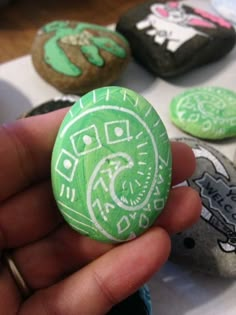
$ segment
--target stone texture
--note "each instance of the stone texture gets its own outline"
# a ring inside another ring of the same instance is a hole
[[[206,139],[218,140],[227,138],[236,137],[236,93],[227,89],[218,87],[204,87],[200,88],[193,88],[187,90],[173,98],[170,105],[170,116],[173,123],[184,131],[196,137]]]
[[[202,208],[201,217],[197,223],[192,227],[181,233],[177,234],[172,237],[172,247],[171,260],[187,266],[192,269],[196,269],[209,274],[226,277],[236,277],[236,169],[230,161],[218,151],[201,141],[188,138],[182,138],[176,140],[186,143],[192,147],[197,161],[197,166],[194,175],[188,180],[180,185],[185,186],[191,186],[199,192],[202,200]]]
[[[129,61],[130,57],[130,51],[129,44],[123,36],[102,26],[92,24],[73,21],[54,21],[42,27],[36,36],[32,48],[32,60],[36,70],[47,82],[51,84],[64,93],[83,94],[95,88],[111,84],[119,77]]]
[[[144,232],[147,228],[151,226],[164,207],[167,199],[171,181],[171,154],[169,140],[164,126],[160,118],[149,102],[135,92],[128,89],[117,87],[107,87],[91,91],[73,105],[62,123],[54,146],[52,158],[52,179],[54,195],[59,208],[65,219],[73,228],[81,233],[98,240],[108,242],[120,242],[130,240]]]
[[[119,19],[116,30],[121,33],[129,40],[133,56],[140,63],[153,73],[160,77],[167,78],[175,77],[188,71],[196,67],[218,60],[227,54],[235,46],[235,31],[231,24],[222,18],[211,14],[198,8],[194,8],[182,3],[182,1],[177,2],[171,1],[165,4],[161,1],[155,1],[151,0],[132,8]]]

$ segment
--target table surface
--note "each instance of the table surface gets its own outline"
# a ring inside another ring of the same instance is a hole
[[[31,45],[36,32],[41,26],[50,21],[58,19],[71,19],[103,25],[107,25],[112,23],[116,23],[122,13],[133,6],[144,1],[142,0],[85,0],[76,1],[72,0],[39,0],[35,1],[29,0],[12,0],[10,4],[0,9],[0,63],[2,63],[10,60],[30,53]]]

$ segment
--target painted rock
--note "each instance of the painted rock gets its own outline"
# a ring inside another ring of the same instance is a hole
[[[204,87],[202,88],[192,88],[180,94],[171,101],[170,108],[170,116],[173,123],[184,131],[196,137],[215,140],[233,137],[236,137],[236,93],[227,89],[216,87]]]
[[[236,4],[235,0],[211,0],[211,2],[215,10],[221,15],[228,20],[236,24]]]
[[[200,66],[219,59],[225,55],[234,47],[236,38],[234,29],[230,23],[222,18],[211,14],[201,9],[191,7],[185,4],[181,1],[170,1],[166,3],[159,1],[152,0],[131,9],[120,18],[116,29],[128,39],[131,47],[132,53],[138,62],[145,66],[149,70],[156,75],[166,78],[170,78],[186,72],[193,68]]]
[[[73,21],[54,21],[42,27],[39,31],[34,41],[32,49],[32,60],[36,70],[47,82],[51,84],[64,93],[83,94],[95,88],[108,85],[117,79],[125,68],[130,58],[130,50],[129,45],[123,36],[102,26],[92,24]]]
[[[164,125],[152,106],[144,98],[133,91],[119,87],[107,87],[94,90],[84,96],[71,107],[60,128],[53,151],[52,160],[52,181],[55,198],[62,214],[71,227],[83,234],[98,240],[108,242],[120,242],[132,239],[142,233],[151,226],[164,207],[169,191],[171,179],[171,154],[169,140]]]
[[[33,108],[23,115],[22,116],[21,118],[25,118],[27,117],[39,115],[44,114],[57,110],[68,107],[72,106],[76,101],[78,98],[78,97],[70,95],[67,95],[47,101]]]
[[[123,301],[117,305],[113,307],[109,313],[106,315],[128,315],[132,314],[139,315],[151,315],[152,313],[152,306],[151,297],[149,289],[147,285],[142,286],[140,289]]]
[[[199,192],[202,200],[202,208],[201,217],[197,223],[191,228],[183,232],[172,237],[172,251],[171,258],[172,260],[199,270],[203,272],[225,277],[236,277],[236,169],[231,162],[219,152],[203,142],[192,139],[184,138],[178,140],[184,142],[191,146],[196,157],[197,165],[194,175],[181,185],[191,186]]]

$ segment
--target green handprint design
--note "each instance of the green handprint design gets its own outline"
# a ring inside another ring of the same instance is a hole
[[[126,42],[123,36],[122,36],[116,32],[109,30],[104,27],[87,23],[78,23],[74,28],[70,27],[69,22],[63,21],[54,21],[44,26],[43,31],[45,33],[55,32],[54,36],[49,39],[45,44],[44,49],[45,62],[52,67],[56,71],[65,75],[76,77],[82,75],[82,70],[77,65],[73,64],[59,44],[59,42],[66,43],[71,45],[78,46],[88,62],[98,67],[103,67],[105,62],[100,54],[100,50],[104,50],[119,58],[126,58],[127,55],[126,50],[109,37],[95,36],[93,31],[101,31],[114,34]]]

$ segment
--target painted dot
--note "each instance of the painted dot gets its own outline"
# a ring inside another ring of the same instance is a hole
[[[116,127],[115,130],[114,130],[117,137],[121,137],[122,136],[124,132],[122,128],[118,127]]]
[[[89,136],[88,135],[84,135],[83,137],[83,141],[86,145],[90,145],[92,142],[92,138]]]
[[[71,161],[67,159],[63,161],[65,162],[63,164],[66,169],[70,169],[72,165]]]

